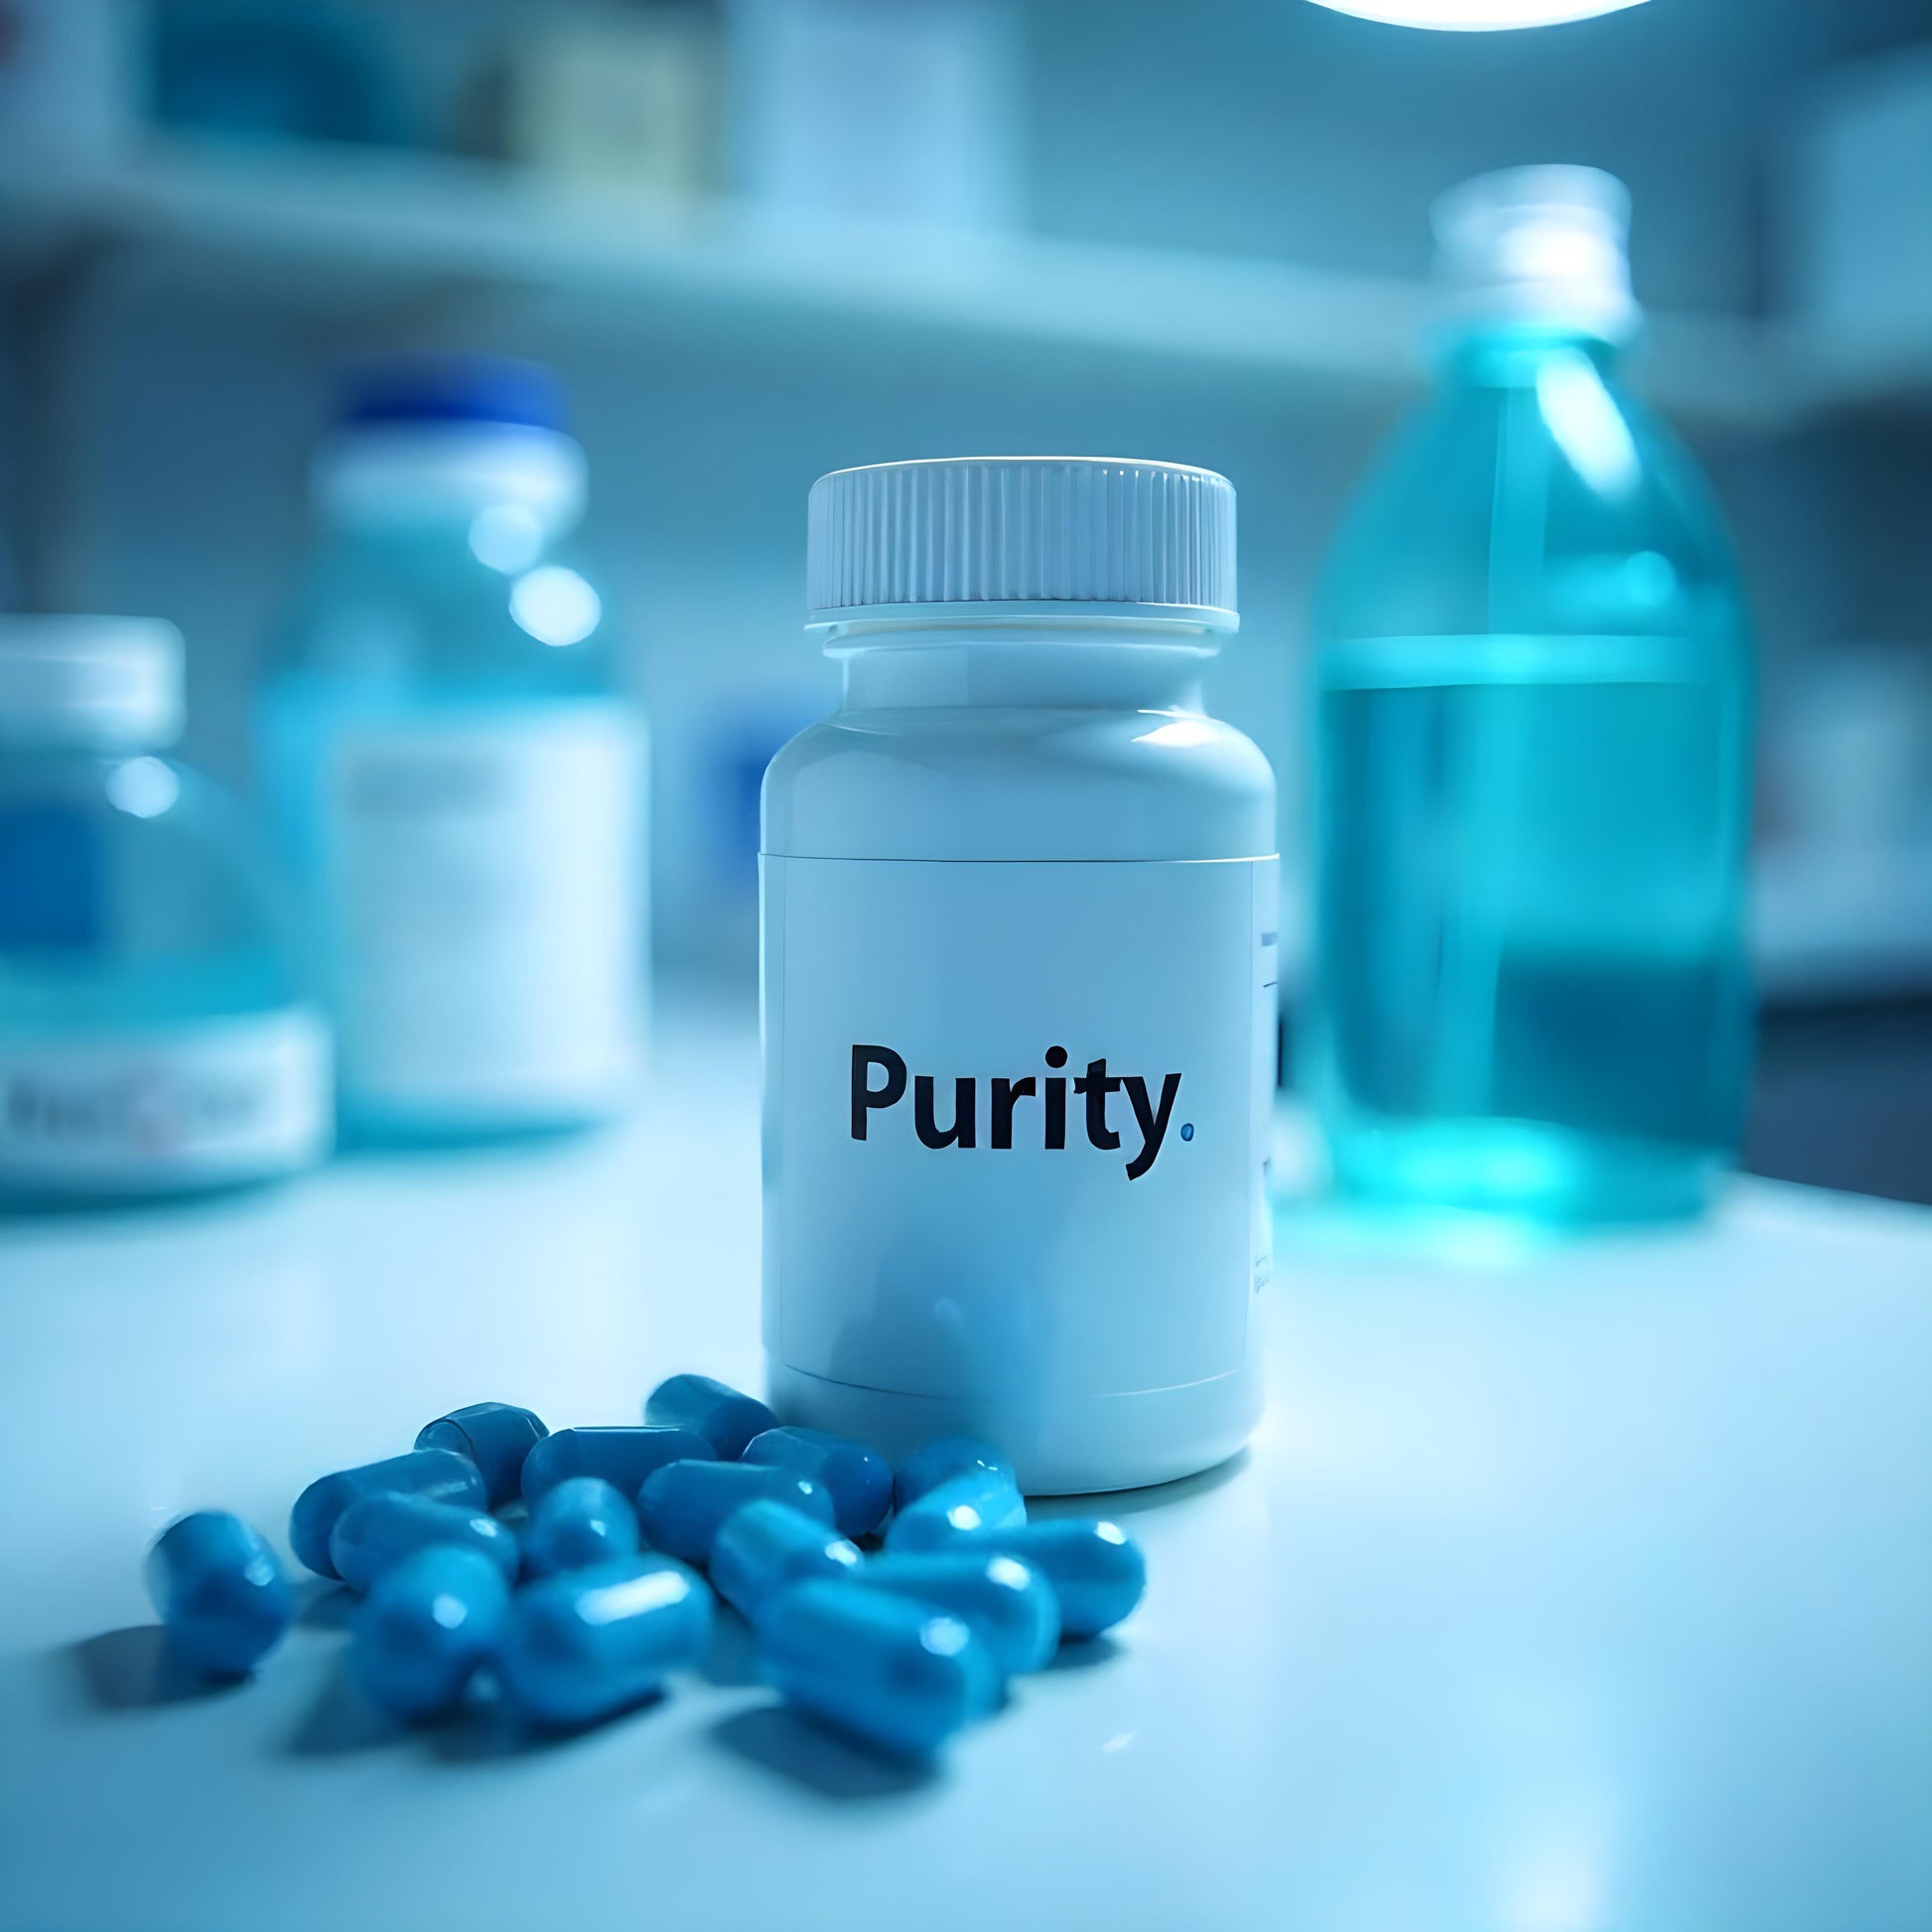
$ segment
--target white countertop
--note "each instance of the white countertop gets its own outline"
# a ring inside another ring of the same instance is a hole
[[[711,1675],[603,1729],[534,1746],[482,1718],[411,1735],[379,1722],[344,1683],[329,1594],[251,1685],[194,1696],[160,1672],[138,1563],[149,1536],[187,1507],[233,1507],[283,1541],[289,1501],[314,1474],[405,1448],[423,1420],[473,1399],[525,1401],[553,1424],[632,1420],[643,1389],[680,1367],[757,1378],[756,1049],[744,1025],[687,1018],[667,1043],[653,1103],[634,1128],[584,1143],[466,1156],[346,1162],[296,1189],[168,1212],[17,1222],[0,1229],[0,1397],[10,1472],[0,1491],[0,1928],[219,1932],[760,1927],[1268,1932],[1925,1932],[1932,1900],[1932,1213],[1748,1182],[1708,1228],[1522,1253],[1402,1254],[1304,1214],[1287,1217],[1273,1311],[1273,1412],[1253,1449],[1220,1472],[1107,1503],[1145,1541],[1153,1582],[1143,1610],[1097,1653],[1032,1680],[928,1779],[880,1767],[779,1711],[727,1642]]]

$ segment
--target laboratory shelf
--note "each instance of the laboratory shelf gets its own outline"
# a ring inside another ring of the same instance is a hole
[[[1759,992],[1767,1001],[1806,1004],[1883,1000],[1932,994],[1932,846],[1922,842],[1890,851],[1861,848],[1841,852],[1774,846],[1754,859],[1752,887],[1752,956]]]
[[[16,1221],[0,1228],[0,1384],[14,1472],[0,1492],[0,1930],[268,1932],[384,1927],[920,1928],[920,1932],[1236,1932],[1401,1926],[1424,1932],[1606,1932],[1623,1926],[1903,1932],[1932,1918],[1932,1214],[1766,1182],[1739,1183],[1707,1225],[1536,1247],[1476,1226],[1368,1232],[1308,1206],[1285,1206],[1265,1307],[1272,1409],[1253,1449],[1219,1471],[1105,1503],[1146,1545],[1151,1592],[1118,1636],[1016,1686],[1012,1704],[927,1775],[877,1763],[790,1718],[759,1685],[732,1620],[708,1670],[647,1709],[583,1734],[531,1740],[483,1712],[424,1732],[396,1733],[344,1681],[341,1594],[311,1584],[307,1618],[252,1684],[198,1694],[161,1668],[137,1571],[144,1543],[180,1509],[228,1506],[283,1540],[289,1502],[310,1476],[407,1445],[422,1420],[483,1396],[529,1402],[552,1423],[629,1420],[654,1379],[693,1366],[747,1382],[758,1376],[757,1040],[749,1013],[680,1008],[662,1023],[657,1080],[637,1121],[600,1138],[455,1156],[346,1160],[299,1187],[170,1211]]]
[[[0,259],[18,273],[103,251],[140,249],[195,279],[327,309],[451,283],[509,287],[635,304],[734,308],[787,330],[805,319],[939,330],[967,343],[1116,351],[1286,384],[1408,389],[1423,379],[1416,348],[1431,310],[1423,283],[1348,274],[1279,261],[782,215],[745,204],[669,202],[559,189],[515,168],[455,158],[325,147],[252,150],[179,143],[152,145],[123,163],[85,168],[0,163]],[[1772,427],[1801,414],[1808,392],[1769,333],[1740,318],[1658,315],[1639,359],[1638,381],[1672,413],[1722,426]]]

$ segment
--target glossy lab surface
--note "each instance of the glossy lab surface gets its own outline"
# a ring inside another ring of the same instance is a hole
[[[929,1778],[885,1769],[781,1712],[722,1633],[709,1673],[604,1727],[531,1745],[480,1719],[406,1734],[368,1711],[348,1686],[328,1584],[307,1584],[307,1614],[250,1685],[199,1694],[162,1667],[139,1572],[146,1541],[184,1508],[230,1507],[281,1539],[290,1501],[309,1478],[405,1449],[426,1418],[484,1397],[527,1403],[554,1426],[631,1420],[643,1390],[687,1367],[757,1387],[757,1051],[750,1026],[679,1015],[665,1029],[657,1089],[636,1127],[580,1144],[339,1167],[294,1190],[171,1212],[0,1227],[0,1395],[17,1443],[62,1446],[1,1495],[0,1928],[270,1932],[352,1925],[631,1928],[639,1912],[678,1928],[902,1926],[909,1899],[930,1932],[1060,1927],[1573,1932],[1695,1926],[1702,1932],[1901,1932],[1932,1914],[1932,1214],[1745,1182],[1709,1226],[1509,1254],[1465,1237],[1432,1260],[1288,1215],[1270,1305],[1271,1413],[1247,1457],[1180,1486],[1105,1499],[1148,1555],[1148,1597],[1105,1646],[1015,1684],[1010,1708],[957,1738]],[[549,1842],[568,1858],[480,1858],[477,1848]],[[1095,1513],[1078,1499],[1035,1507],[1036,1520]]]

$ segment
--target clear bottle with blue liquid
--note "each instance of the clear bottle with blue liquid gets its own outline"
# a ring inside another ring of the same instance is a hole
[[[1747,1088],[1751,1014],[1744,941],[1754,670],[1747,615],[1727,540],[1695,465],[1622,386],[1618,355],[1639,322],[1624,263],[1627,199],[1618,183],[1591,170],[1540,167],[1472,181],[1441,202],[1434,217],[1451,299],[1435,393],[1397,438],[1349,515],[1316,598],[1315,947],[1305,1073],[1341,1195],[1386,1207],[1475,1209],[1553,1224],[1664,1219],[1698,1212],[1735,1156]]]
[[[171,625],[145,620],[35,617],[0,619],[0,1204],[17,1207],[149,1200],[263,1180],[303,1169],[323,1157],[329,1141],[329,1042],[293,942],[289,902],[239,806],[207,778],[164,755],[182,728],[182,641]]]
[[[315,462],[314,490],[323,532],[259,700],[261,782],[307,894],[338,1029],[340,1114],[345,1138],[386,1141],[457,1141],[579,1127],[617,1115],[633,1092],[639,1060],[646,973],[644,741],[641,712],[620,689],[598,593],[557,551],[584,508],[584,453],[564,429],[561,391],[545,370],[495,357],[401,360],[366,372]]]

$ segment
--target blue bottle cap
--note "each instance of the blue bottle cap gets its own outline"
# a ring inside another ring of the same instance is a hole
[[[544,366],[508,357],[480,354],[437,353],[391,357],[352,369],[345,382],[341,421],[359,426],[435,423],[494,424],[562,431],[567,419],[567,401],[561,381]]]

